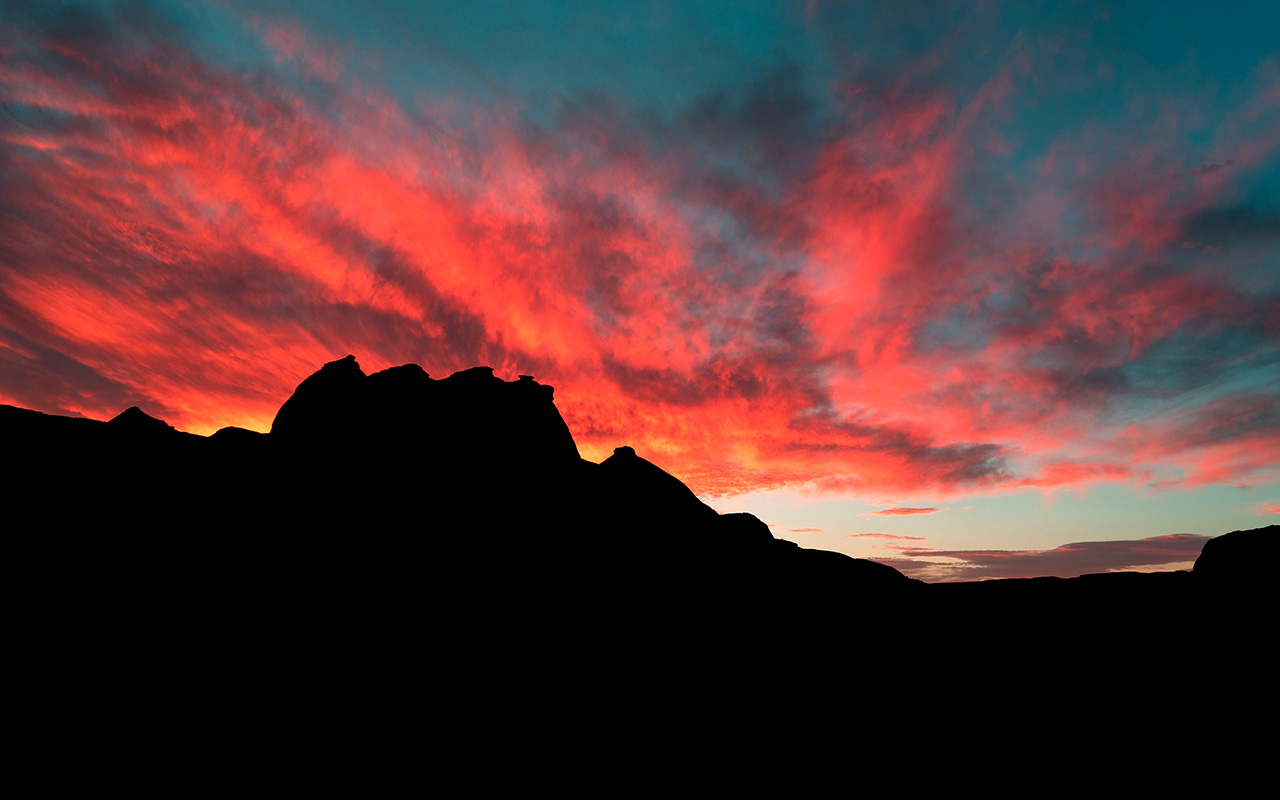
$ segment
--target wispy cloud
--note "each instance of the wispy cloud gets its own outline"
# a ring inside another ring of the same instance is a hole
[[[925,537],[918,537],[880,533],[862,533],[860,534],[847,534],[845,538],[868,538],[892,540],[926,541]]]
[[[1268,378],[1280,361],[1276,287],[1266,267],[1280,251],[1275,214],[1241,177],[1275,168],[1280,114],[1266,70],[1219,77],[1231,85],[1208,95],[1195,85],[1101,83],[1095,65],[1123,57],[1075,19],[1060,20],[1071,33],[988,36],[999,20],[974,10],[952,31],[924,19],[880,31],[824,9],[819,26],[783,10],[732,48],[777,44],[778,58],[700,55],[706,15],[681,16],[662,33],[592,31],[596,49],[530,37],[514,47],[476,11],[450,46],[389,51],[413,19],[366,14],[369,31],[236,8],[141,2],[125,6],[21,4],[6,16],[0,62],[0,264],[0,395],[44,411],[107,418],[136,403],[181,428],[206,433],[227,424],[266,430],[277,406],[320,363],[354,352],[368,371],[415,361],[436,375],[479,364],[549,382],[584,455],[600,459],[625,439],[704,493],[735,493],[792,485],[871,496],[948,498],[967,493],[1119,482],[1175,489],[1223,482],[1245,485],[1280,478],[1280,419]],[[1085,86],[1137,114],[1061,121],[1040,111]],[[644,51],[618,64],[670,64],[669,51],[700,60],[668,75],[593,66],[608,44]],[[855,46],[859,36],[898,43],[891,61]],[[1203,132],[1175,121],[1214,119],[1212,152]],[[941,507],[873,511],[875,517],[941,512]]]
[[[1210,536],[1175,534],[1134,540],[1075,542],[1048,550],[917,550],[913,548],[891,548],[902,552],[903,558],[875,559],[892,565],[909,575],[930,580],[983,580],[997,578],[1019,578],[1043,576],[1074,577],[1088,573],[1134,570],[1148,571],[1159,568],[1189,568]]]

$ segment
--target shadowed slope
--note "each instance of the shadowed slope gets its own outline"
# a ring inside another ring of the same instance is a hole
[[[206,438],[181,433],[133,408],[109,423],[54,417],[0,405],[0,431],[12,462],[24,465],[11,482],[8,531],[42,534],[43,555],[22,561],[20,653],[36,655],[60,698],[68,686],[101,685],[103,695],[128,698],[127,718],[173,708],[197,720],[195,740],[239,742],[265,713],[296,722],[290,741],[307,742],[334,729],[376,733],[379,749],[418,744],[423,722],[451,734],[487,735],[494,721],[524,723],[539,730],[566,720],[590,733],[585,752],[609,756],[619,742],[667,734],[699,736],[705,724],[751,719],[773,734],[797,730],[793,719],[855,726],[867,747],[913,736],[940,696],[993,698],[999,719],[1023,720],[1023,698],[1035,696],[1049,728],[1087,702],[1128,709],[1134,696],[1123,682],[1139,675],[1163,712],[1187,675],[1264,662],[1277,611],[1270,581],[1254,583],[1243,604],[1236,580],[1259,547],[1274,547],[1279,528],[1229,534],[1189,573],[924,585],[886,566],[777,539],[751,514],[718,515],[675,478],[624,445],[601,465],[581,460],[548,388],[527,377],[507,383],[480,367],[437,381],[412,364],[366,376],[350,356],[309,376],[280,410],[270,435],[230,428]],[[85,702],[70,694],[72,708],[57,719],[72,719]]]
[[[891,602],[901,611],[960,621],[981,617],[1002,623],[1161,617],[1181,620],[1218,606],[1212,597],[1249,597],[1249,609],[1271,614],[1275,603],[1263,572],[1274,560],[1275,528],[1233,533],[1211,542],[1193,573],[1149,575],[1125,574],[925,586],[886,566],[777,540],[750,514],[718,515],[675,478],[624,445],[600,465],[582,460],[553,399],[553,390],[528,376],[503,382],[487,366],[468,369],[437,381],[415,364],[366,375],[349,355],[308,376],[279,410],[269,435],[227,428],[206,439],[177,431],[134,406],[108,423],[53,417],[10,407],[0,408],[0,418],[13,461],[26,465],[11,486],[34,512],[18,524],[28,530],[108,534],[94,543],[119,560],[153,536],[164,537],[159,552],[187,563],[187,591],[226,574],[241,574],[246,598],[301,591],[325,593],[336,578],[350,591],[424,598],[446,605],[465,595],[471,612],[511,621],[557,613],[573,619],[656,620],[679,627],[685,609],[717,607],[718,625],[758,624],[773,610],[802,605],[813,619],[841,619],[854,602]],[[163,570],[149,551],[115,565],[119,570]]]

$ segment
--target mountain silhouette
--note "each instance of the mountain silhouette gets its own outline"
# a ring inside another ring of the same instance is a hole
[[[609,715],[641,714],[672,704],[767,702],[776,711],[792,702],[789,690],[768,677],[803,668],[836,669],[845,679],[948,680],[993,691],[1032,690],[1049,679],[1115,695],[1108,677],[1118,668],[1148,674],[1255,662],[1278,613],[1272,578],[1280,526],[1212,538],[1192,571],[926,585],[884,565],[779,540],[752,514],[719,514],[674,477],[624,444],[600,464],[583,459],[553,401],[553,390],[527,375],[506,382],[482,366],[437,379],[408,364],[367,376],[349,355],[307,377],[279,409],[269,434],[227,427],[206,438],[182,432],[134,407],[107,422],[61,417],[0,405],[0,428],[11,469],[5,528],[34,543],[39,553],[23,563],[28,622],[43,647],[130,655],[106,670],[117,681],[136,686],[135,659],[195,658],[200,664],[152,681],[230,681],[223,689],[263,699],[262,674],[236,666],[247,659],[280,676],[299,703],[351,678],[401,694],[378,701],[395,704],[430,671],[432,691],[472,698],[481,690],[489,713],[560,714],[550,698],[573,697],[579,713],[593,715],[591,697],[610,697]],[[889,714],[897,702],[888,696],[866,701],[858,713]],[[461,699],[446,703],[461,726],[476,710]],[[1035,670],[1009,673],[1009,664],[1036,664]]]
[[[1263,588],[1280,540],[1275,526],[1212,538],[1192,573],[1096,575],[1073,579],[1015,579],[926,586],[886,566],[825,551],[807,550],[773,537],[765,524],[750,514],[720,515],[674,477],[623,444],[599,465],[583,459],[553,400],[553,389],[528,376],[504,382],[488,366],[468,369],[437,380],[413,363],[366,375],[350,354],[308,376],[281,406],[268,434],[227,427],[206,438],[183,433],[133,406],[105,424],[0,406],[0,421],[13,463],[26,466],[13,477],[14,496],[27,497],[34,514],[17,526],[66,531],[114,528],[127,536],[252,537],[252,546],[269,559],[288,541],[323,549],[334,539],[355,535],[378,542],[387,553],[423,546],[459,560],[464,567],[520,584],[602,582],[614,587],[667,582],[665,590],[678,596],[750,591],[761,586],[831,599],[877,592],[898,601],[947,596],[938,612],[1024,615],[1029,607],[1068,609],[1078,616],[1097,606],[1112,614],[1140,613],[1142,592],[1179,597],[1195,592],[1254,597],[1264,605],[1274,602]]]
[[[753,514],[718,514],[675,478],[625,444],[599,464],[582,459],[548,387],[527,376],[504,382],[483,366],[435,380],[414,364],[365,375],[350,355],[311,374],[279,409],[269,434],[227,427],[206,438],[181,432],[133,407],[106,423],[0,406],[0,432],[9,465],[4,528],[26,549],[13,559],[15,682],[39,701],[29,725],[38,741],[62,742],[70,731],[89,743],[71,751],[112,768],[135,763],[139,741],[187,782],[210,769],[252,772],[253,754],[329,777],[326,761],[417,766],[422,748],[459,773],[484,774],[498,752],[524,784],[527,775],[575,780],[668,775],[697,754],[755,752],[766,742],[813,739],[867,753],[932,732],[976,750],[1000,730],[1004,740],[1061,753],[1083,739],[1148,765],[1167,751],[1167,732],[1243,730],[1242,721],[1274,711],[1270,669],[1277,609],[1272,578],[1280,526],[1233,532],[1210,540],[1193,571],[923,585],[888,566],[779,540]],[[204,767],[183,767],[192,751],[212,754]]]

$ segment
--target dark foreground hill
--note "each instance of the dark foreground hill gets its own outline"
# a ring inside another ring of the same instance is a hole
[[[583,459],[552,400],[553,389],[525,376],[507,383],[482,366],[435,380],[414,364],[365,375],[351,355],[324,367],[304,381],[280,409],[268,435],[230,427],[205,438],[180,432],[134,407],[105,423],[0,406],[0,420],[14,465],[13,496],[23,498],[18,530],[95,536],[105,558],[120,558],[132,547],[175,549],[191,569],[268,570],[283,584],[341,567],[347,583],[364,571],[385,576],[405,570],[405,583],[452,584],[473,605],[520,595],[520,605],[558,601],[577,606],[584,594],[640,614],[645,604],[718,603],[725,593],[772,595],[802,603],[841,602],[863,593],[887,597],[916,591],[922,586],[891,568],[829,552],[806,550],[772,536],[766,525],[750,514],[717,514],[675,478],[623,445],[600,465]]]
[[[717,514],[675,478],[624,445],[600,465],[582,459],[547,387],[526,376],[508,382],[479,367],[436,380],[413,364],[366,376],[350,355],[307,377],[280,409],[268,435],[228,427],[206,438],[183,433],[133,407],[108,422],[63,418],[0,405],[0,435],[6,458],[5,529],[29,550],[11,563],[14,633],[9,639],[24,696],[37,702],[28,738],[60,741],[83,730],[111,769],[142,745],[181,764],[193,747],[235,767],[286,757],[324,775],[309,753],[344,760],[356,752],[402,763],[431,763],[488,771],[494,738],[503,757],[549,779],[622,779],[713,757],[705,732],[737,728],[772,742],[802,733],[871,748],[917,735],[922,719],[987,716],[1006,742],[1031,729],[1065,742],[1109,735],[1101,714],[1122,709],[1128,724],[1109,731],[1129,737],[1138,721],[1142,746],[1161,751],[1190,696],[1206,693],[1204,731],[1276,704],[1265,687],[1277,613],[1273,579],[1280,528],[1232,532],[1209,541],[1194,571],[925,586],[889,567],[779,540],[752,514]]]
[[[523,595],[521,605],[555,601],[578,606],[583,593],[641,615],[691,602],[701,606],[780,605],[818,615],[866,598],[945,616],[1151,618],[1195,616],[1227,603],[1242,610],[1276,611],[1269,578],[1280,541],[1276,526],[1214,538],[1192,573],[1132,573],[926,586],[886,566],[776,540],[762,522],[750,514],[718,514],[672,476],[623,445],[600,465],[582,459],[553,401],[553,390],[526,375],[508,383],[483,366],[435,380],[415,364],[366,375],[349,355],[327,365],[302,382],[280,408],[269,435],[228,427],[207,438],[183,433],[134,407],[105,423],[0,406],[0,423],[12,472],[11,529],[89,537],[105,558],[126,561],[131,548],[174,550],[191,570],[264,571],[263,579],[283,585],[342,568],[348,584],[357,576],[403,572],[409,584],[425,571],[434,585],[467,582],[455,592],[483,605],[492,595]]]

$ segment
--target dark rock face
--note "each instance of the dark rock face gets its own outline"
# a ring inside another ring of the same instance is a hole
[[[495,460],[538,462],[551,461],[563,466],[581,461],[575,443],[552,400],[552,387],[540,385],[530,377],[509,383],[494,376],[492,367],[475,367],[436,381],[418,365],[403,365],[366,376],[352,355],[325,365],[302,383],[279,410],[270,434],[291,447],[338,446],[374,454],[381,449],[402,450],[419,447],[419,453],[467,462],[472,466]]]
[[[992,752],[1002,730],[1048,754],[1071,753],[1104,726],[1116,732],[1106,762],[1160,763],[1133,755],[1135,741],[1183,756],[1170,737],[1197,731],[1246,731],[1266,718],[1276,607],[1271,579],[1243,599],[1215,594],[1214,586],[1235,585],[1277,533],[1237,532],[1212,541],[1192,573],[923,585],[886,566],[777,539],[751,514],[718,515],[658,465],[623,446],[601,465],[582,460],[547,388],[530,378],[504,382],[482,367],[436,381],[414,364],[367,375],[348,357],[309,376],[281,409],[269,435],[228,427],[207,438],[184,434],[134,408],[109,424],[0,406],[0,444],[10,465],[4,529],[45,552],[14,559],[17,637],[10,636],[12,661],[28,670],[20,684],[57,729],[83,728],[101,759],[149,773],[166,755],[153,740],[171,740],[183,782],[245,763],[245,777],[260,780],[262,759],[329,775],[315,756],[370,751],[360,766],[360,789],[391,760],[419,769],[424,730],[464,742],[438,760],[491,770],[491,748],[474,745],[499,730],[506,751],[530,750],[543,772],[515,770],[522,787],[539,778],[561,779],[573,761],[600,762],[611,780],[652,773],[655,759],[681,765],[721,744],[721,731],[763,742],[852,729],[857,754],[908,744],[929,728],[958,732]],[[72,751],[50,746],[59,777]],[[214,754],[206,765],[182,760],[194,750]],[[1239,672],[1252,663],[1262,675],[1241,680]],[[581,729],[585,745],[558,730]]]
[[[399,620],[413,608],[452,609],[448,624],[510,636],[547,624],[573,638],[591,628],[617,636],[684,636],[695,647],[709,627],[751,639],[796,630],[798,607],[811,630],[846,622],[850,609],[872,604],[906,617],[925,615],[952,631],[1027,629],[1050,620],[1115,630],[1138,620],[1195,618],[1230,605],[1274,616],[1276,603],[1267,575],[1275,562],[1278,526],[1211,539],[1192,574],[1127,574],[927,586],[883,565],[776,540],[762,521],[749,514],[719,515],[673,476],[624,445],[600,465],[584,461],[553,401],[553,390],[528,376],[506,382],[482,366],[436,380],[415,364],[366,375],[350,355],[307,377],[279,410],[269,435],[229,427],[207,438],[182,433],[134,407],[105,424],[0,406],[0,426],[11,462],[24,465],[9,487],[34,512],[10,524],[18,531],[95,531],[106,550],[83,585],[107,592],[98,575],[149,582],[181,565],[181,579],[168,588],[189,601],[205,592],[225,598],[227,580],[236,586],[232,607],[273,606],[283,597],[325,598],[335,608],[372,608]]]
[[[718,521],[719,535],[725,539],[741,543],[743,547],[761,548],[766,547],[776,541],[769,530],[768,525],[752,514],[740,512],[718,515]]]
[[[170,426],[161,420],[148,415],[135,405],[120,414],[107,423],[115,429],[142,436],[166,435],[175,430]]]
[[[229,426],[216,431],[210,438],[211,441],[226,442],[245,442],[256,441],[267,435],[259,432],[233,426]]]
[[[1276,614],[1280,611],[1273,568],[1280,559],[1280,525],[1272,525],[1264,528],[1235,531],[1207,540],[1191,571],[1201,593],[1216,613]]]
[[[650,462],[638,456],[630,445],[615,448],[614,454],[599,465],[599,473],[610,494],[610,505],[619,513],[625,514],[633,524],[641,527],[675,521],[695,525],[703,524],[717,516],[715,511],[698,499],[696,495],[677,479]]]
[[[366,377],[352,354],[344,358],[327,364],[300,384],[280,408],[272,424],[271,434],[282,439],[304,440],[308,437],[330,437],[347,434],[358,429],[364,410],[364,385]]]
[[[1280,559],[1280,525],[1272,525],[1263,528],[1235,531],[1210,539],[1204,546],[1194,565],[1193,571],[1197,579],[1215,583],[1241,582],[1246,583],[1264,583],[1274,564]]]
[[[368,375],[348,356],[307,377],[280,410],[269,435],[228,427],[207,438],[184,434],[134,408],[107,424],[0,406],[0,437],[8,463],[21,465],[7,484],[8,532],[43,544],[48,554],[19,561],[18,616],[34,633],[12,649],[53,669],[51,699],[88,682],[127,702],[127,717],[195,708],[196,739],[182,730],[181,747],[206,736],[214,753],[263,729],[260,751],[276,757],[284,737],[304,743],[311,764],[312,740],[345,730],[405,748],[421,742],[422,725],[486,736],[494,723],[578,721],[599,750],[619,750],[627,732],[648,739],[671,728],[706,745],[707,719],[727,725],[754,718],[763,738],[852,726],[866,731],[863,750],[908,740],[953,705],[962,717],[1015,721],[1016,736],[1040,743],[1035,718],[1077,735],[1081,709],[1126,709],[1148,692],[1159,707],[1200,692],[1200,676],[1251,663],[1268,665],[1276,612],[1273,583],[1255,568],[1276,541],[1275,527],[1213,539],[1192,573],[925,585],[883,565],[779,540],[752,514],[718,514],[659,466],[624,446],[599,465],[581,459],[548,388],[527,377],[505,382],[484,366],[437,380],[413,364]],[[1153,743],[1186,723],[1180,718],[1149,725]],[[1219,685],[1207,706],[1255,710],[1255,698],[1222,704]],[[1221,593],[1216,587],[1238,585],[1259,578],[1251,593]],[[56,717],[60,726],[82,711],[74,706]],[[136,760],[137,738],[127,735],[128,761]],[[566,760],[560,744],[544,761]]]

